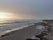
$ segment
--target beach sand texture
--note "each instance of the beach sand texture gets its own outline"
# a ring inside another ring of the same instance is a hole
[[[32,37],[34,34],[35,36],[35,34],[37,30],[35,30],[35,26],[31,26],[29,27],[18,30],[11,32],[7,35],[3,37],[0,38],[0,40],[26,40],[28,38]]]

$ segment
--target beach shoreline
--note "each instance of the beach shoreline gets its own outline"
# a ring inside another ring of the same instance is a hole
[[[9,33],[7,34],[9,35],[5,35],[5,36],[0,38],[0,40],[26,40],[26,39],[32,37],[30,36],[35,35],[36,32],[34,31],[36,31],[34,27],[33,25],[33,27],[31,26],[29,27],[27,27],[19,30],[13,31]],[[16,38],[17,39],[15,39],[15,38]]]

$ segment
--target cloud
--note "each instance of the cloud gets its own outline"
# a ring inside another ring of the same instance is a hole
[[[15,14],[18,14],[16,15],[22,18],[26,18],[26,19],[28,18],[31,19],[29,18],[38,19],[36,18],[40,19],[38,18],[42,19],[43,17],[43,19],[47,18],[51,19],[49,18],[53,19],[53,4],[52,6],[53,2],[52,0],[0,0],[0,5],[1,3],[0,7],[0,11],[4,11],[11,12]]]

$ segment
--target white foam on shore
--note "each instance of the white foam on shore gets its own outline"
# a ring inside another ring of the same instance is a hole
[[[18,30],[28,27],[29,27],[29,25],[25,25],[25,26],[12,29],[13,30],[7,30],[3,32],[0,33],[0,37],[2,35],[5,35],[7,33]],[[30,24],[33,25],[35,24]]]
[[[42,20],[40,20],[34,21],[36,20],[32,21],[20,23],[16,23],[11,25],[4,26],[3,28],[0,28],[0,35],[3,35],[10,32],[22,29],[28,27],[32,25],[34,25],[34,23],[42,22]]]

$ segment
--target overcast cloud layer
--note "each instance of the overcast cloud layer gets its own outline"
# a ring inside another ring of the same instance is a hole
[[[35,19],[53,19],[53,0],[0,0],[0,11],[4,11],[11,12],[15,14],[15,13],[19,16],[17,17],[22,17],[24,19],[32,19],[30,18]]]

